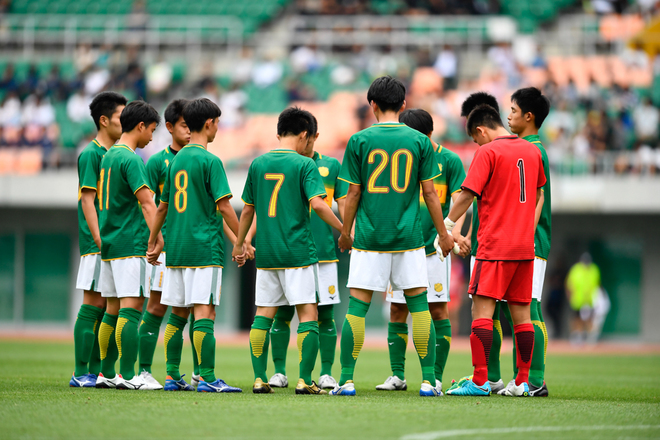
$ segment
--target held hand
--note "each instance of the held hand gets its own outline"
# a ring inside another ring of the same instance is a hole
[[[160,236],[158,236],[155,242],[149,242],[148,246],[147,257],[148,262],[153,265],[160,265],[161,263],[157,261],[162,251],[164,246],[164,242]]]
[[[245,242],[244,247],[245,245],[246,257],[247,259],[254,260],[255,258],[255,254],[256,250],[254,246],[250,243],[249,242]]]
[[[454,238],[457,243],[458,243],[460,250],[458,254],[460,257],[464,258],[469,255],[471,251],[470,240],[460,235],[456,236],[454,234]]]
[[[245,258],[245,253],[244,246],[240,246],[236,244],[235,243],[232,253],[232,261],[233,261],[237,262],[239,267],[241,267],[245,262],[246,256]]]
[[[352,248],[353,242],[353,237],[349,236],[347,236],[342,233],[339,238],[338,243],[339,249],[340,247],[341,252],[348,251]]]
[[[434,244],[439,257],[442,262],[444,259],[452,250],[456,246],[454,238],[451,234],[446,234],[443,236],[437,235]]]

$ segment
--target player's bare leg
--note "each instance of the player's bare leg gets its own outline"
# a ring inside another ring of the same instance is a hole
[[[163,318],[168,306],[161,304],[162,291],[152,290],[147,305],[146,310],[143,314],[139,329],[139,366],[138,370],[145,381],[150,387],[150,389],[162,389],[162,386],[153,378],[151,368],[153,361],[153,357],[159,337],[159,333]]]

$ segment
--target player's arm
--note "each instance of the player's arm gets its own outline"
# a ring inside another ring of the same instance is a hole
[[[224,221],[229,228],[235,237],[238,231],[239,223],[238,218],[229,200],[229,197],[224,197],[216,201],[216,205],[217,209],[221,214]]]
[[[350,183],[344,205],[343,225],[338,242],[339,247],[342,251],[351,249],[353,242],[351,231],[355,219],[361,196],[361,190],[360,185]]]
[[[232,253],[232,260],[238,262],[240,267],[244,264],[245,258],[247,258],[244,246],[246,237],[252,225],[254,219],[255,209],[253,205],[249,204],[245,204],[241,216],[236,239]]]
[[[81,204],[84,216],[94,241],[98,248],[101,249],[101,241],[98,221],[98,217],[94,203],[97,194],[95,189],[84,187],[81,191]]]
[[[345,218],[344,215],[345,203],[346,199],[344,196],[343,198],[336,200],[337,205],[339,214],[341,219],[343,220]]]
[[[471,220],[468,231],[465,237],[465,241],[466,247],[461,246],[461,251],[458,255],[464,258],[468,256],[471,252],[471,241],[473,225],[473,223]],[[473,216],[474,214],[474,208],[473,210]]]
[[[224,233],[227,237],[232,245],[235,244],[236,240],[236,236],[232,230],[228,227],[227,223],[223,218],[223,231]]]
[[[163,249],[164,243],[163,238],[160,232],[160,228],[156,229],[156,215],[157,209],[153,199],[153,192],[145,185],[140,188],[136,191],[135,195],[141,205],[143,214],[146,222],[150,230],[150,237],[153,232],[157,235],[152,253],[158,252],[158,256]]]
[[[542,188],[537,188],[536,201],[535,215],[534,224],[534,231],[536,231],[537,226],[539,222],[545,198],[544,197],[544,192]]]
[[[330,207],[326,203],[321,196],[317,196],[310,199],[310,204],[312,208],[321,219],[332,227],[341,232],[343,227],[342,223],[335,215]]]
[[[455,226],[452,230],[452,234],[455,240],[459,245],[461,249],[460,255],[462,255],[465,251],[470,252],[470,248],[467,237],[463,236],[461,233],[464,222],[466,217],[466,213],[462,213],[464,214],[455,222]],[[461,191],[456,191],[451,195],[453,203],[455,203]]]
[[[448,232],[442,214],[442,206],[432,180],[424,180],[421,183],[423,197],[434,224],[438,233],[439,240],[438,240],[444,256],[448,255],[453,248],[455,242],[453,237]]]
[[[256,235],[256,229],[257,225],[256,218],[255,214],[255,220],[253,220],[252,224],[246,236],[244,244],[245,245],[246,257],[248,259],[254,259],[256,250],[252,243],[253,240]],[[239,226],[240,228],[240,223]]]
[[[162,249],[158,250],[156,244],[159,234],[162,238],[161,230],[167,216],[169,203],[161,201],[156,211],[156,214],[153,229],[150,229],[150,234],[147,255],[148,262],[153,265],[161,265],[157,260]]]

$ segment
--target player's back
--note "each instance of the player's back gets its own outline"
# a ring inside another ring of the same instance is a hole
[[[224,197],[231,196],[223,164],[219,158],[198,145],[190,144],[181,149],[168,166],[161,202],[168,203],[167,223],[168,227],[166,246],[168,267],[189,267],[222,266],[224,262],[224,250],[222,217],[217,210],[216,202]]]
[[[310,198],[326,194],[319,173],[313,160],[289,149],[276,149],[255,159],[250,166],[244,199],[245,203],[254,205],[257,218],[257,267],[265,269],[281,269],[308,266],[318,261],[310,224]]]
[[[352,136],[348,144],[344,158],[340,178],[350,183],[361,185],[361,197],[356,220],[354,249],[382,252],[396,252],[423,248],[424,244],[420,222],[419,186],[420,181],[433,179],[439,172],[432,145],[428,137],[401,123],[383,123],[374,125]]]
[[[78,205],[79,239],[79,246],[81,255],[85,255],[100,252],[93,239],[82,209],[82,191],[84,188],[93,189],[97,192],[94,202],[95,208],[98,216],[99,210],[99,200],[101,196],[99,185],[99,177],[102,159],[107,150],[103,147],[94,139],[85,147],[79,156],[77,165],[79,182]]]

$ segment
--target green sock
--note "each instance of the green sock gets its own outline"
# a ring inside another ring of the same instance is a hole
[[[105,312],[102,310],[98,317],[97,324],[94,330],[94,343],[88,366],[89,372],[94,374],[98,376],[101,370],[100,348],[99,343],[98,334],[100,327],[101,321]]]
[[[538,311],[540,304],[536,299],[532,299],[532,302],[530,306],[530,314],[534,330],[534,345],[529,373],[529,383],[537,387],[541,387],[543,385],[545,356],[544,350],[545,342],[545,337],[542,323],[539,316]]]
[[[269,339],[269,331],[273,325],[273,319],[262,316],[255,316],[251,329],[249,338],[250,340],[250,352],[253,369],[256,381],[259,377],[264,383],[268,383],[267,370]]]
[[[202,380],[208,383],[214,382],[216,379],[214,370],[215,368],[215,351],[216,341],[214,335],[214,321],[210,319],[196,319],[194,325],[193,341],[197,355],[199,366],[199,370]]]
[[[327,375],[332,376],[332,367],[334,363],[337,343],[337,335],[336,326],[334,318],[334,305],[321,306],[318,307],[319,342],[319,348],[321,360],[321,369],[320,376]]]
[[[99,350],[101,362],[101,373],[107,378],[113,379],[116,376],[115,365],[119,355],[116,340],[115,333],[118,317],[117,315],[113,315],[106,312],[103,317],[98,333],[99,345]]]
[[[295,306],[280,306],[274,318],[270,332],[270,338],[272,346],[272,356],[275,369],[275,373],[286,375],[286,360],[288,347],[290,339],[290,324],[295,312]]]
[[[164,334],[164,347],[167,375],[177,381],[181,379],[180,370],[181,357],[183,344],[183,332],[188,320],[178,316],[171,312]]]
[[[500,312],[502,305],[501,301],[496,301],[495,310],[493,316],[493,332],[492,343],[488,363],[488,380],[492,382],[498,382],[501,378],[500,359],[500,355],[503,337],[500,319]]]
[[[98,324],[99,316],[103,314],[103,310],[99,308],[86,304],[82,304],[79,310],[76,322],[74,328],[74,343],[75,363],[74,376],[78,377],[89,373],[89,363],[94,348],[95,330]]]
[[[364,342],[365,330],[365,319],[370,303],[364,302],[350,295],[348,310],[342,328],[341,342],[340,343],[341,348],[340,359],[342,368],[339,385],[342,386],[349,380],[353,380],[354,369],[358,357]]]
[[[436,338],[435,329],[432,323],[432,319],[428,308],[427,295],[427,290],[422,293],[414,296],[405,296],[406,302],[412,318],[412,324],[413,342],[420,361],[422,372],[423,380],[428,382],[435,387],[435,362],[436,358],[435,345]]]
[[[194,342],[194,328],[195,318],[191,308],[190,318],[189,333],[189,338],[191,345],[192,349],[193,367],[193,375],[198,376],[200,374],[198,357]]]
[[[299,323],[297,334],[297,343],[299,355],[299,376],[308,385],[312,385],[312,373],[314,369],[315,363],[319,350],[319,325],[318,321],[308,321]]]
[[[153,361],[153,357],[159,337],[159,332],[163,318],[152,314],[145,310],[139,329],[139,371],[146,371],[151,373],[151,368]]]
[[[408,323],[388,322],[388,347],[392,374],[402,380],[405,380],[405,356],[408,339]]]
[[[547,356],[547,351],[548,337],[547,328],[543,318],[541,302],[538,302],[538,313],[539,319],[542,325],[544,339],[543,344],[543,364],[542,373],[543,375],[542,378],[544,382],[544,376],[546,364]]]
[[[449,319],[442,320],[437,320],[433,321],[436,334],[436,351],[435,374],[436,380],[442,382],[444,370],[450,349],[452,335],[451,330],[451,324]]]
[[[513,346],[512,352],[513,362],[513,378],[517,377],[518,371],[517,364],[516,345],[515,334],[512,338]],[[509,309],[507,303],[503,302],[502,305],[502,309],[513,333],[513,323]]]
[[[131,308],[120,308],[115,335],[119,353],[120,373],[125,380],[131,380],[135,375],[135,364],[137,360],[139,344],[138,331],[138,327],[142,313],[141,311]]]

